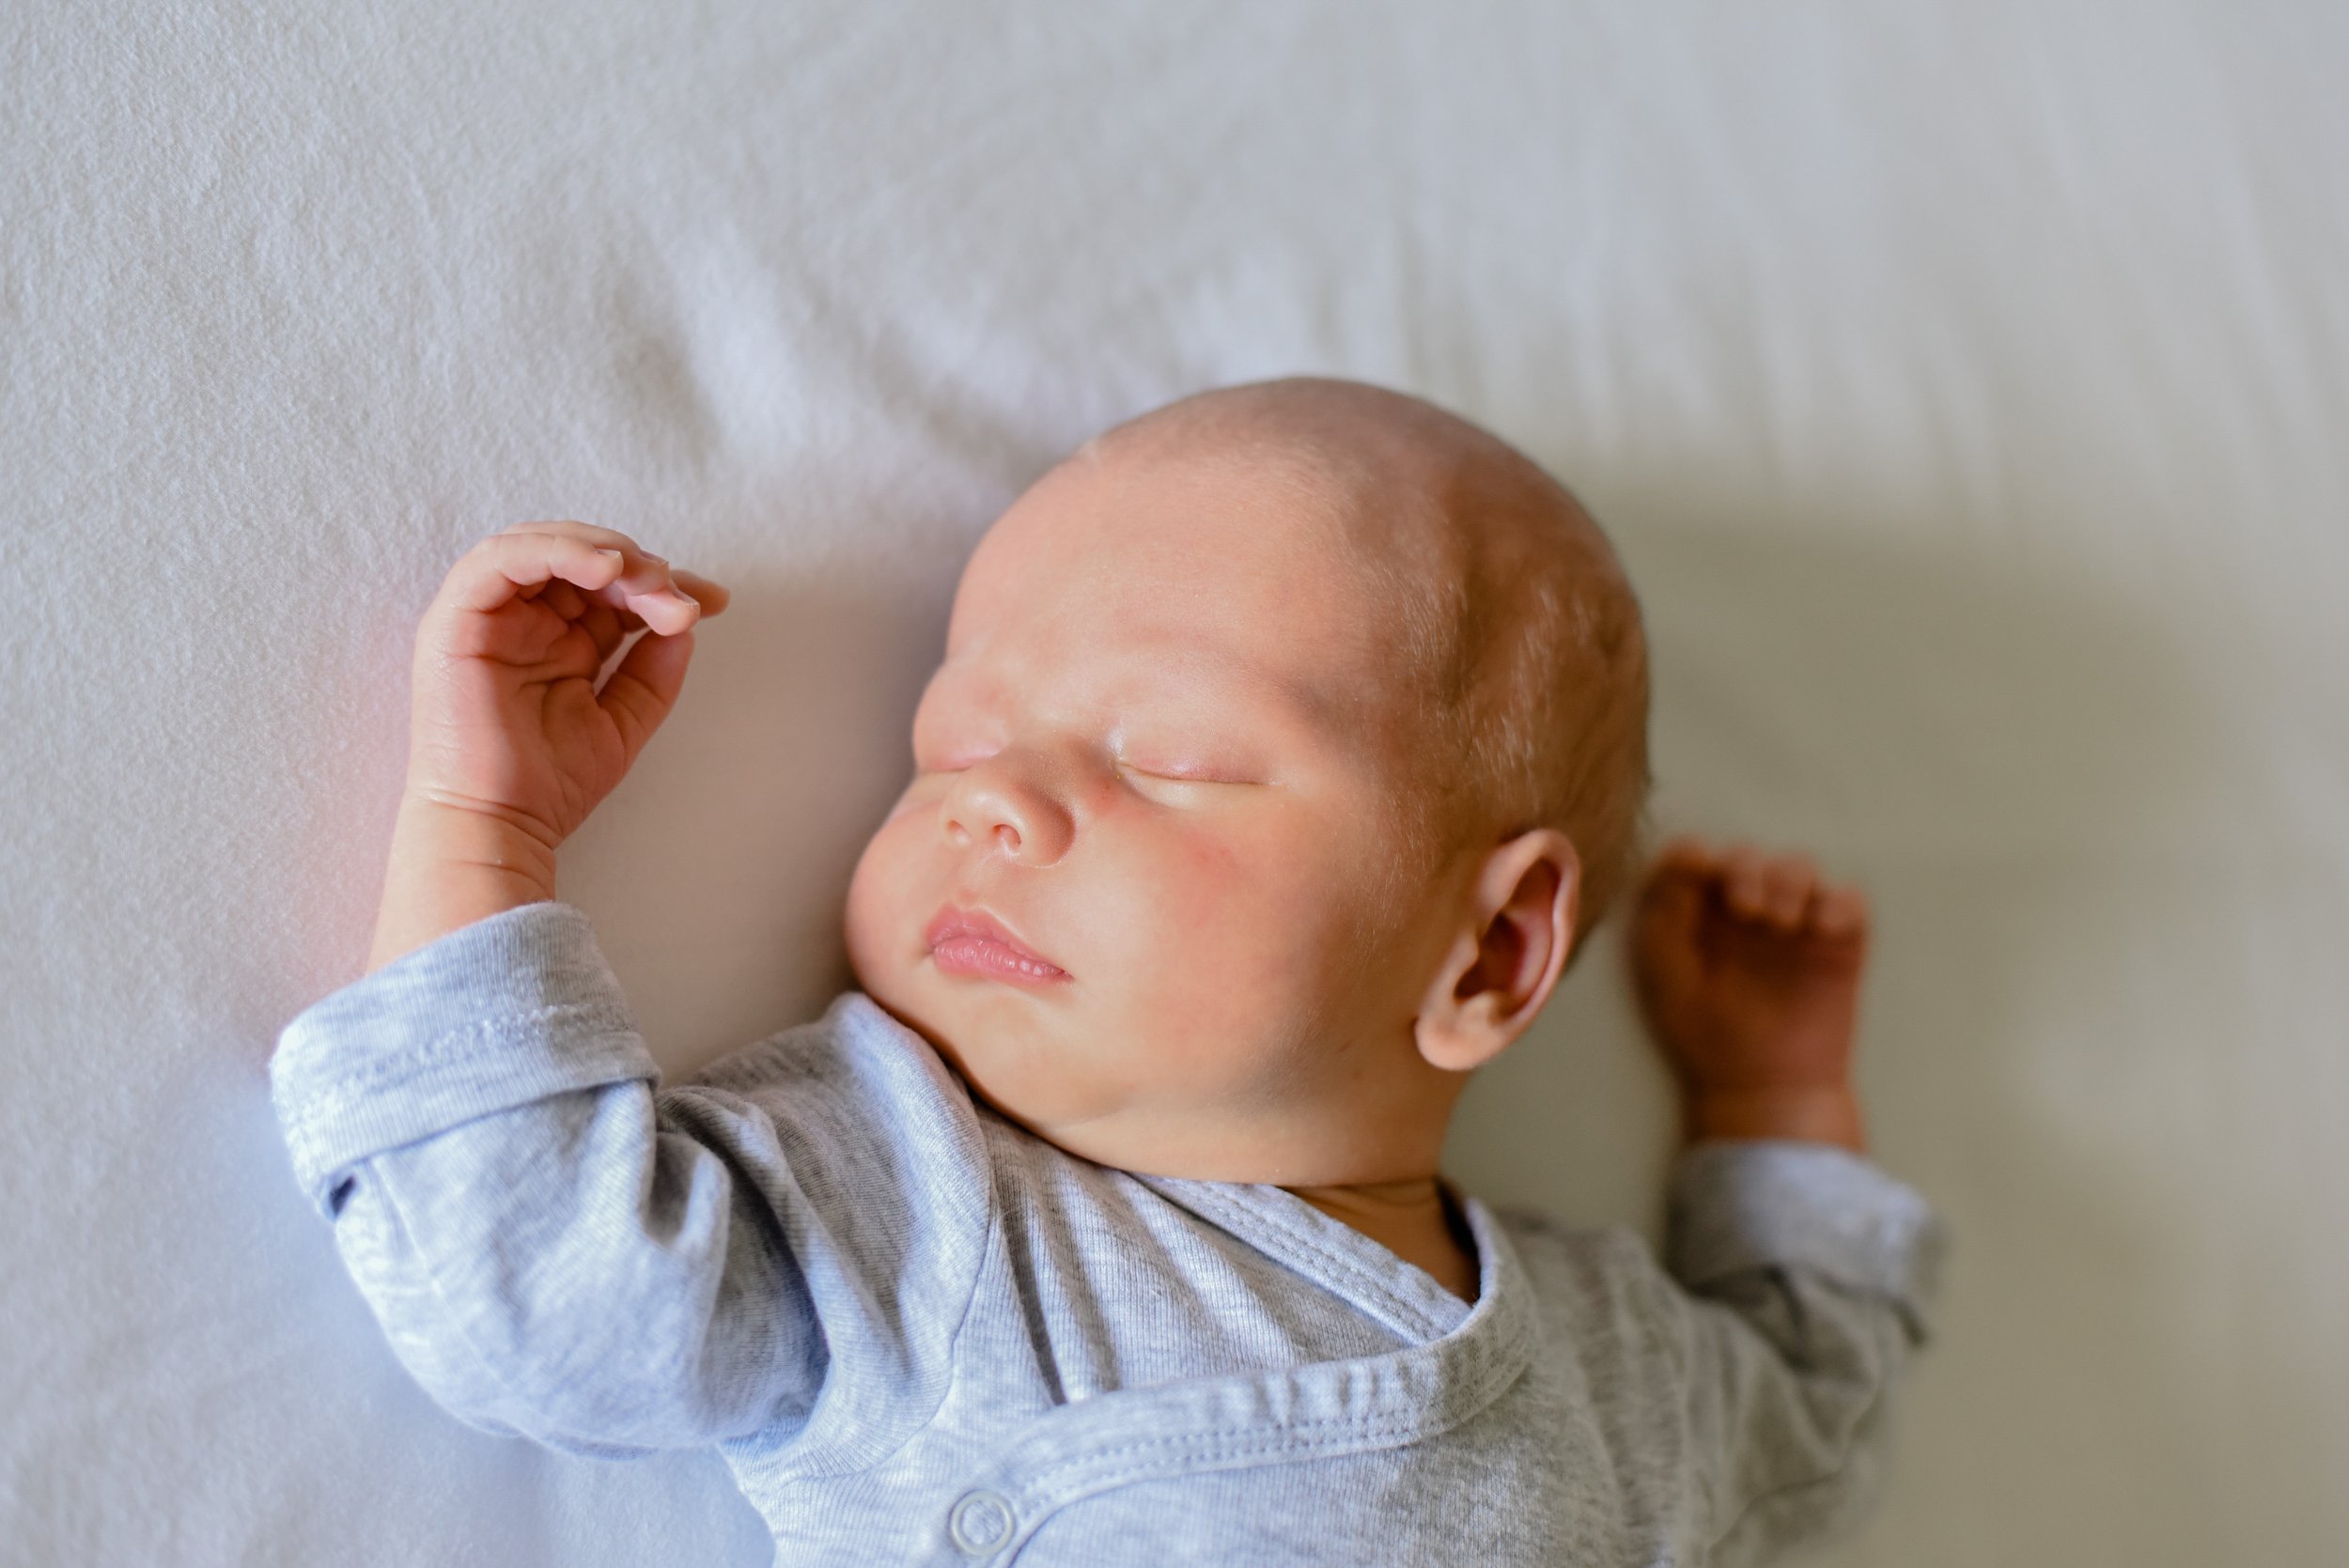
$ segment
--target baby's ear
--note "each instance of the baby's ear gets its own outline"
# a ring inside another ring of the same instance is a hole
[[[1490,852],[1469,891],[1457,932],[1413,1023],[1419,1051],[1431,1064],[1448,1071],[1470,1071],[1489,1061],[1522,1033],[1553,993],[1573,943],[1581,880],[1579,856],[1563,832],[1541,827],[1513,837]]]

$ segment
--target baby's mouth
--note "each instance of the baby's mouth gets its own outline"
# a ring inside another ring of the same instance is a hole
[[[1068,981],[1067,972],[1026,945],[1004,924],[984,909],[963,909],[950,904],[941,907],[925,931],[933,962],[942,972],[1018,983],[1050,985]]]

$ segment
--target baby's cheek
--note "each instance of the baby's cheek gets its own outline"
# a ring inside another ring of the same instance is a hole
[[[849,962],[863,988],[877,996],[884,995],[898,965],[900,948],[905,945],[903,903],[907,871],[903,820],[883,823],[864,847],[853,873],[845,909],[845,934]]]
[[[1245,923],[1253,901],[1257,868],[1248,862],[1239,848],[1221,839],[1205,834],[1177,835],[1158,856],[1159,864],[1149,878],[1170,941],[1185,948],[1205,951],[1224,946],[1237,922]]]
[[[1321,923],[1309,890],[1294,884],[1283,868],[1244,844],[1194,834],[1169,847],[1156,875],[1146,878],[1154,907],[1139,924],[1155,932],[1154,952],[1147,963],[1149,1005],[1161,1018],[1181,1020],[1186,1030],[1255,1031],[1289,1009],[1289,994],[1318,972],[1315,938]]]

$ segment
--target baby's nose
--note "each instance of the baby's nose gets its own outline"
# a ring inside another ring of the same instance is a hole
[[[1011,859],[1033,864],[1052,864],[1066,852],[1074,827],[1068,813],[1050,790],[1000,754],[965,770],[943,804],[941,822],[950,842],[960,848],[983,842]]]

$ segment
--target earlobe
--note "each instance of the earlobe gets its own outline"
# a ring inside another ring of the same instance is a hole
[[[1574,938],[1580,881],[1579,857],[1568,838],[1554,829],[1533,829],[1498,846],[1487,859],[1471,892],[1465,922],[1413,1026],[1420,1052],[1433,1066],[1451,1071],[1467,1071],[1485,1064],[1523,1032],[1553,992]]]

